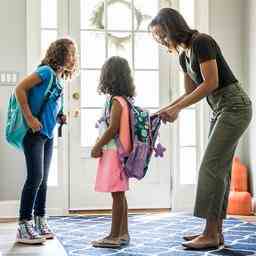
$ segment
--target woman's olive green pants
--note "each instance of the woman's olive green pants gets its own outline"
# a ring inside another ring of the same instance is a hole
[[[215,92],[208,96],[207,100],[213,111],[211,120],[209,138],[208,142],[201,164],[199,171],[199,175],[194,213],[195,216],[203,218],[211,218],[224,219],[226,215],[230,185],[232,162],[235,151],[239,140],[251,121],[252,115],[252,105],[250,99],[238,83],[230,85]]]

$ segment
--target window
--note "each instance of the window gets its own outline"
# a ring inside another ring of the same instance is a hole
[[[45,55],[46,51],[49,46],[51,42],[55,41],[57,38],[58,31],[57,20],[57,0],[41,0],[41,55],[41,59]],[[57,132],[55,132],[54,145],[53,156],[51,164],[51,169],[49,173],[48,185],[51,186],[56,186],[58,183],[58,149]],[[48,7],[51,6],[51,8]]]
[[[41,51],[41,57],[43,57],[46,51],[46,50],[51,42],[56,40],[58,31],[57,24],[57,0],[41,0]],[[51,8],[48,7],[51,6]]]
[[[180,115],[179,122],[179,146],[179,161],[180,179],[180,183],[184,185],[187,184],[195,184],[196,180],[197,163],[198,147],[198,141],[197,137],[198,123],[196,122],[198,113],[196,104],[192,106],[183,110]],[[179,9],[181,13],[184,17],[188,23],[190,27],[194,28],[194,4],[195,4],[193,0],[189,1],[185,0],[179,0]],[[180,69],[180,74],[179,78],[180,82],[180,94],[184,94],[184,74]]]
[[[80,4],[80,49],[81,113],[81,139],[80,143],[82,147],[91,147],[97,138],[98,132],[95,128],[96,121],[99,117],[103,107],[104,101],[104,96],[97,94],[97,88],[101,68],[105,60],[111,56],[116,55],[122,56],[128,60],[134,76],[137,92],[136,103],[148,109],[152,112],[159,108],[159,100],[160,96],[159,87],[159,80],[160,62],[158,45],[153,41],[147,29],[148,24],[151,18],[157,13],[159,6],[159,0],[125,0],[121,1],[99,0],[78,0]],[[199,110],[197,106],[192,106],[182,111],[178,123],[178,146],[179,158],[178,162],[179,172],[179,179],[181,184],[195,184],[198,154],[199,150],[197,131],[198,131]],[[54,41],[58,36],[58,0],[41,0],[41,56],[43,56],[50,42]],[[179,0],[179,9],[191,27],[194,27],[194,0],[189,1],[185,0]],[[54,152],[49,181],[50,185],[57,185],[58,144],[56,139],[54,146]],[[179,92],[181,95],[184,91],[183,84],[183,74],[180,70],[179,81]],[[160,2],[168,2],[169,6],[169,0]]]
[[[152,39],[147,29],[150,18],[156,14],[158,9],[158,0],[147,1],[143,0],[108,1],[100,0],[80,0],[81,18],[80,27],[81,49],[81,114],[81,143],[82,147],[90,147],[96,140],[98,131],[93,127],[99,117],[104,103],[104,96],[99,96],[96,91],[101,67],[106,59],[114,55],[122,56],[128,60],[134,76],[137,92],[136,103],[152,111],[159,107],[159,65],[158,46]],[[147,57],[150,52],[150,58]]]

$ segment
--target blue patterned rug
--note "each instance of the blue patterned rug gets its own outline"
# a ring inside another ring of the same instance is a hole
[[[54,217],[50,218],[49,222],[52,228],[56,233],[59,240],[60,240],[69,256],[105,256],[109,255],[120,256],[138,256],[142,255],[167,256],[213,256],[217,255],[230,256],[243,256],[256,255],[256,225],[244,222],[234,219],[226,219],[224,226],[224,234],[226,247],[217,250],[205,251],[195,251],[185,250],[181,245],[183,234],[200,231],[203,223],[202,220],[186,215],[173,215],[169,214],[163,215],[152,215],[133,215],[129,216],[129,228],[132,241],[130,245],[119,250],[113,249],[92,248],[90,241],[101,238],[110,230],[111,221],[111,217],[107,216],[103,217]]]

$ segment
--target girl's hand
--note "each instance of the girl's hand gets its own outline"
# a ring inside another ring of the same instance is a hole
[[[174,122],[178,117],[180,110],[181,109],[177,106],[173,106],[169,108],[159,112],[159,114],[161,118],[163,121],[164,122]]]
[[[98,158],[102,156],[102,148],[98,147],[99,146],[94,146],[91,151],[91,157],[94,158]]]
[[[58,120],[60,124],[67,124],[67,116],[65,114],[61,114],[59,117],[59,120]]]
[[[41,123],[36,117],[33,117],[27,120],[27,125],[28,123],[29,128],[31,128],[33,132],[37,132],[41,130],[43,127]]]

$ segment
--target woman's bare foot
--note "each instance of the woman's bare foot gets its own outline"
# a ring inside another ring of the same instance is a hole
[[[218,236],[214,237],[213,237],[206,235],[203,234],[199,236],[190,241],[182,243],[183,246],[190,249],[200,250],[203,249],[218,248],[220,244],[220,240]]]
[[[200,236],[200,234],[195,234],[193,235],[187,235],[183,236],[183,239],[186,241],[191,241],[196,238]],[[224,245],[224,238],[223,234],[220,234],[219,241],[220,239],[220,246]]]

